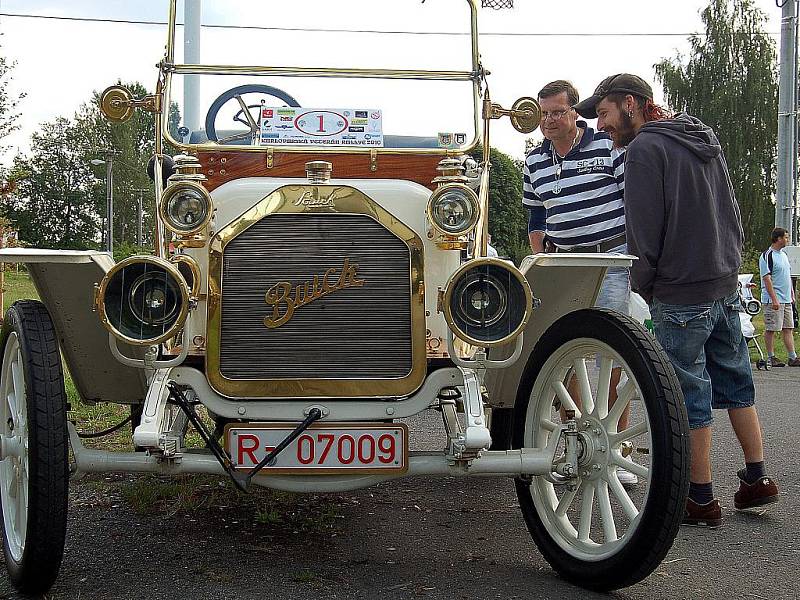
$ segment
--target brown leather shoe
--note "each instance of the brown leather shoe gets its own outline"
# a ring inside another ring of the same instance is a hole
[[[735,509],[742,510],[778,502],[779,498],[778,487],[770,477],[764,476],[750,485],[740,478],[740,486],[734,497]]]
[[[716,528],[722,526],[722,515],[721,506],[719,500],[715,499],[705,504],[698,504],[688,497],[685,512],[682,523],[686,525],[698,526],[702,526],[710,528]]]
[[[795,357],[797,358],[792,358],[788,359],[788,366],[793,367],[800,367],[800,357]]]

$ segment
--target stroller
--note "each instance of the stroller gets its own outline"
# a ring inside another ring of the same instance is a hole
[[[741,301],[745,311],[739,313],[741,324],[742,333],[747,341],[748,347],[752,344],[758,352],[759,358],[756,362],[756,366],[758,370],[769,370],[770,367],[757,340],[757,335],[751,318],[761,311],[761,302],[753,296],[752,290],[758,286],[752,282],[753,274],[740,274],[738,277],[738,288]]]

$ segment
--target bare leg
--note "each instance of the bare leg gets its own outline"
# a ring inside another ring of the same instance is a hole
[[[764,333],[765,344],[768,355],[774,355],[774,342],[775,332],[767,330]]]
[[[612,373],[609,394],[609,408],[613,407],[618,397],[617,388],[621,377],[622,369],[618,367],[613,369],[612,368]],[[617,431],[623,431],[628,428],[630,411],[630,403],[625,408],[620,418]]]
[[[582,400],[579,387],[575,374],[571,375],[566,387],[578,410],[583,411]],[[566,415],[564,407],[562,405],[560,412],[562,423],[566,422]]]
[[[763,444],[760,423],[756,410],[754,406],[744,408],[730,409],[728,411],[729,418],[743,451],[746,462],[759,462],[763,461]],[[692,442],[692,451],[694,454],[694,442]]]
[[[793,335],[793,329],[789,328],[783,328],[782,331],[782,337],[783,341],[788,353],[791,354],[795,352],[795,349]]]
[[[708,483],[712,481],[710,456],[712,433],[711,426],[690,430],[691,462],[690,477],[690,481],[696,483]]]

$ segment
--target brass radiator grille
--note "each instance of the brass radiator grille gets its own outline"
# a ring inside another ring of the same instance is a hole
[[[223,255],[220,352],[220,373],[230,380],[300,379],[385,379],[407,377],[412,368],[410,251],[407,245],[376,221],[365,215],[313,213],[268,215],[227,244]]]

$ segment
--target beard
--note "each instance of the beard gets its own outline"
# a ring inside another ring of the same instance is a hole
[[[620,124],[616,131],[617,143],[622,147],[628,146],[632,142],[636,135],[636,131],[634,127],[632,118],[624,113],[620,113]]]

